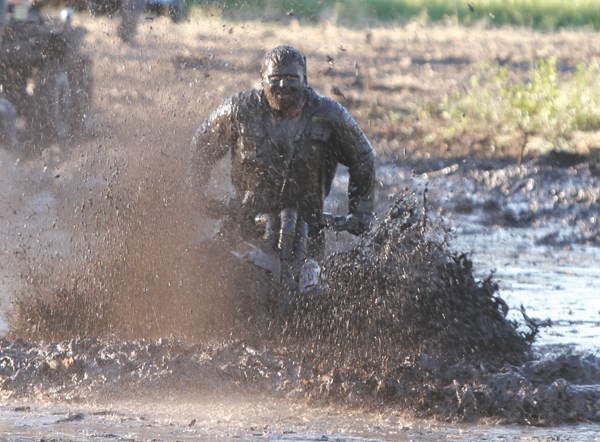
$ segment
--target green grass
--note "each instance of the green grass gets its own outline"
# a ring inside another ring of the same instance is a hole
[[[217,7],[229,12],[250,11],[258,16],[267,10],[276,11],[282,14],[293,13],[297,18],[316,19],[322,16],[333,16],[346,24],[362,25],[370,20],[407,22],[417,18],[436,22],[452,17],[462,24],[467,25],[484,21],[496,26],[507,25],[521,26],[548,30],[569,27],[588,27],[600,30],[600,6],[597,0],[407,0],[190,0],[196,4]]]
[[[428,125],[437,129],[431,133],[432,141],[459,139],[463,136],[476,134],[476,138],[489,140],[491,146],[496,146],[520,144],[525,151],[536,139],[536,148],[570,150],[572,136],[577,132],[596,131],[600,130],[600,72],[598,65],[580,66],[573,73],[561,73],[557,68],[555,57],[536,61],[533,65],[526,79],[519,78],[506,67],[494,63],[484,65],[479,74],[473,76],[466,90],[446,97],[435,107],[421,110],[421,121],[427,121]]]

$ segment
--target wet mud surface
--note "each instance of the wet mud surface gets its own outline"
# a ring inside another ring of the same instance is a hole
[[[513,315],[508,317],[500,283],[489,268],[480,278],[468,255],[452,252],[453,236],[483,234],[489,229],[507,229],[501,216],[488,217],[489,212],[536,219],[534,229],[530,224],[509,226],[533,237],[531,247],[564,250],[561,244],[547,243],[548,232],[556,229],[578,239],[571,242],[594,249],[595,244],[582,234],[593,230],[589,215],[598,184],[585,163],[551,168],[540,175],[541,157],[529,164],[509,165],[491,171],[476,167],[442,168],[453,172],[431,177],[439,168],[416,176],[411,168],[395,169],[387,185],[393,190],[395,180],[412,183],[411,190],[395,201],[374,233],[328,259],[329,287],[323,297],[300,304],[297,317],[282,334],[274,334],[266,324],[258,329],[263,335],[196,345],[177,339],[115,341],[99,338],[76,338],[45,345],[14,338],[2,341],[2,393],[8,399],[40,398],[68,403],[122,397],[123,392],[143,398],[149,392],[171,394],[182,389],[204,394],[270,394],[275,398],[322,406],[337,406],[378,410],[401,410],[402,415],[456,422],[493,421],[497,423],[551,426],[567,423],[596,422],[600,419],[600,365],[595,346],[538,346],[531,335],[561,325],[550,318],[514,314],[520,305],[511,306]],[[533,203],[541,194],[554,194],[557,187],[573,189],[550,211]],[[470,204],[462,191],[457,198],[442,198],[474,181]],[[523,182],[533,183],[523,194],[503,190]],[[456,219],[456,227],[442,223],[439,217]],[[381,167],[381,180],[386,180],[385,167]],[[498,202],[489,210],[487,202]],[[404,191],[395,190],[395,198]]]
[[[217,19],[199,27],[171,28],[163,22],[145,23],[138,46],[123,47],[114,34],[111,20],[90,23],[89,47],[95,51],[97,125],[93,137],[69,147],[54,146],[32,155],[0,151],[3,181],[1,242],[5,251],[0,265],[5,337],[0,342],[1,428],[15,440],[226,440],[233,437],[254,440],[523,440],[597,440],[600,417],[600,365],[597,342],[600,308],[593,294],[600,280],[594,265],[598,256],[598,168],[593,157],[552,153],[531,158],[484,158],[419,151],[418,140],[393,141],[407,133],[387,131],[386,124],[360,119],[378,150],[378,229],[361,240],[332,234],[331,249],[340,251],[326,262],[330,283],[324,297],[299,302],[297,316],[284,331],[274,330],[257,290],[261,284],[216,252],[205,257],[197,252],[202,229],[183,195],[186,150],[196,125],[221,98],[251,85],[263,51],[249,48],[245,57],[237,58],[227,47],[258,36],[278,45],[281,31],[251,24],[228,31]],[[373,30],[378,57],[380,100],[390,100],[388,85],[405,101],[436,97],[435,87],[445,88],[465,77],[483,53],[493,57],[513,46],[552,53],[558,37],[524,33],[518,46],[510,36],[495,47],[496,31],[476,39],[474,31],[410,29],[398,41],[384,30]],[[353,71],[346,43],[365,41],[363,33],[342,32],[334,27],[308,32],[318,42],[325,32],[338,56],[337,72]],[[322,74],[309,58],[321,56],[317,43],[304,37],[315,88],[325,91],[345,77]],[[433,60],[441,50],[469,51],[455,41],[473,44],[465,64],[416,62],[420,53]],[[345,177],[342,170],[328,204],[333,211],[344,211]],[[594,50],[583,36],[577,33],[561,36],[578,47],[577,56],[594,58]],[[385,57],[385,41],[405,49],[406,57]],[[141,110],[153,105],[164,126]],[[367,50],[355,54],[371,70]],[[396,62],[404,68],[402,78],[390,73]],[[347,88],[345,98],[360,99],[360,92]],[[426,71],[429,85],[418,83]],[[579,292],[569,272],[582,284]]]

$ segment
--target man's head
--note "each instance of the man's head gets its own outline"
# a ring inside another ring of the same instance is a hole
[[[307,79],[306,60],[304,55],[293,47],[285,46],[279,46],[266,53],[262,63],[261,72],[262,84],[264,92],[270,107],[279,112],[285,113],[297,109],[301,104],[303,99],[304,89],[308,83]]]

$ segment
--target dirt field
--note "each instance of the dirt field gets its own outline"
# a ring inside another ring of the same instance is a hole
[[[461,28],[452,25],[429,27],[415,22],[403,27],[374,27],[362,29],[341,28],[327,22],[311,25],[287,19],[276,22],[227,22],[213,16],[195,16],[191,23],[174,26],[166,19],[143,20],[139,28],[138,44],[132,48],[122,45],[115,33],[115,22],[100,19],[83,23],[90,29],[88,48],[96,63],[98,121],[101,134],[127,145],[135,145],[135,138],[171,146],[186,145],[195,126],[222,99],[238,91],[258,85],[258,71],[264,50],[285,43],[298,47],[307,54],[310,83],[316,90],[339,100],[349,108],[362,125],[380,152],[391,149],[400,160],[406,147],[409,158],[422,151],[424,143],[414,131],[415,109],[424,103],[436,103],[445,94],[464,88],[469,77],[487,60],[507,63],[526,76],[528,63],[536,59],[555,56],[562,71],[566,72],[580,63],[598,63],[598,33],[582,31],[545,34],[516,29]],[[433,145],[431,154],[435,155],[447,147]],[[464,155],[457,145],[450,154]]]

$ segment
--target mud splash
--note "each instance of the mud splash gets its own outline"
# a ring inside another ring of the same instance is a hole
[[[164,336],[193,340],[208,339],[212,334],[226,339],[235,328],[239,337],[255,333],[253,323],[259,321],[261,304],[254,289],[257,282],[242,271],[233,272],[241,265],[218,248],[199,247],[196,225],[192,226],[192,213],[185,206],[177,161],[169,171],[154,158],[143,160],[143,171],[135,170],[120,158],[108,157],[98,164],[104,153],[86,152],[42,165],[36,159],[14,166],[14,194],[7,195],[7,205],[13,205],[15,215],[7,216],[8,234],[2,238],[15,260],[6,263],[4,293],[10,293],[14,307],[10,311],[10,335],[32,340],[59,341],[77,336],[125,340],[139,338],[157,339]],[[29,193],[20,201],[19,191]]]
[[[504,423],[547,425],[564,422],[600,420],[600,361],[593,355],[562,354],[542,357],[533,354],[529,345],[534,333],[527,336],[518,331],[517,324],[506,319],[507,309],[492,278],[475,281],[469,259],[449,252],[443,227],[427,218],[427,212],[417,199],[406,197],[395,205],[379,228],[350,252],[331,256],[327,268],[329,286],[324,293],[304,301],[283,337],[272,333],[267,322],[263,323],[263,338],[225,340],[219,343],[188,344],[181,340],[134,340],[117,342],[90,338],[75,338],[52,344],[34,344],[19,339],[1,342],[1,391],[5,397],[63,400],[138,394],[161,391],[254,391],[322,403],[375,407],[397,407],[416,416],[458,421],[492,418]]]

